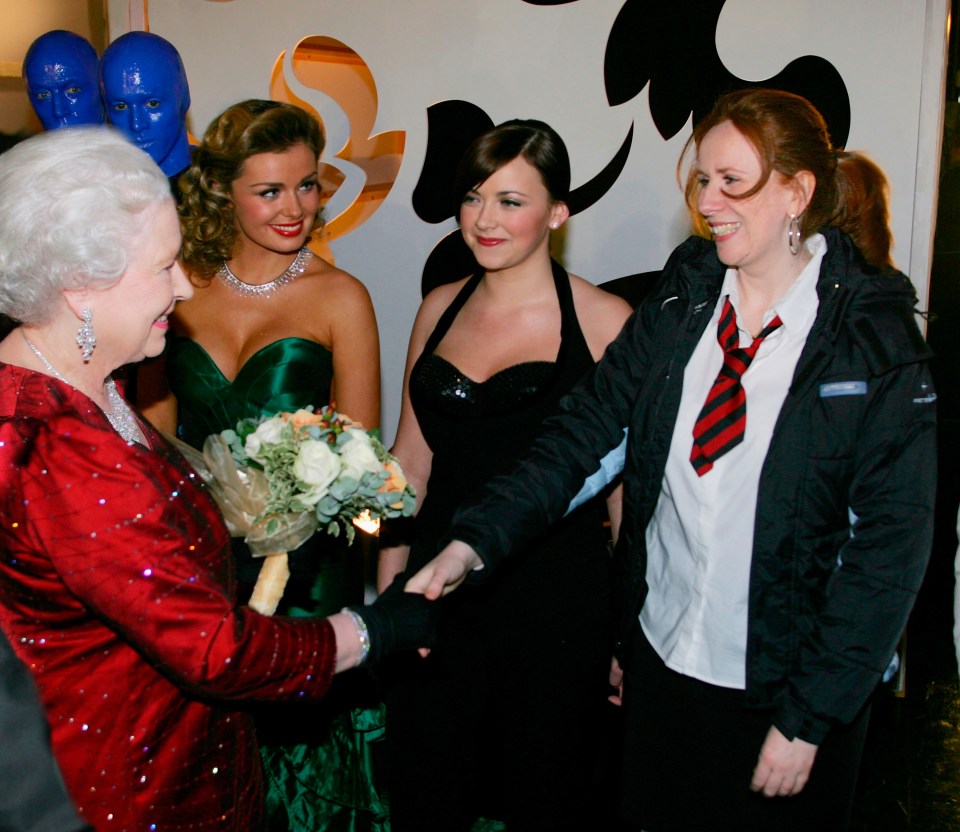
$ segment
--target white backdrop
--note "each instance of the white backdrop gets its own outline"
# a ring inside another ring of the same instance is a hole
[[[279,55],[312,34],[337,38],[363,57],[374,77],[380,101],[373,132],[404,130],[407,143],[395,185],[381,207],[359,228],[331,244],[337,264],[363,280],[374,298],[383,344],[384,438],[391,440],[395,430],[407,337],[419,302],[421,271],[430,250],[454,224],[431,225],[417,218],[410,200],[423,164],[427,138],[427,106],[448,99],[464,99],[482,108],[496,122],[516,117],[545,119],[562,134],[570,150],[574,187],[593,177],[612,157],[634,124],[634,139],[624,172],[600,202],[570,220],[563,259],[568,269],[597,283],[661,267],[672,248],[688,234],[682,202],[675,180],[675,164],[690,125],[667,142],[656,131],[648,109],[647,88],[629,102],[611,108],[604,90],[603,57],[611,28],[625,0],[587,0],[542,6],[514,0],[154,0],[149,3],[149,29],[173,42],[183,56],[192,92],[191,129],[198,135],[224,107],[247,97],[270,97],[271,74]],[[852,102],[848,148],[867,150],[891,178],[895,261],[912,275],[924,305],[934,216],[946,10],[946,0],[727,0],[716,31],[718,53],[729,72],[748,81],[769,78],[800,55],[818,55],[840,72]],[[111,38],[137,24],[136,0],[110,0]],[[325,99],[298,92],[323,115]]]

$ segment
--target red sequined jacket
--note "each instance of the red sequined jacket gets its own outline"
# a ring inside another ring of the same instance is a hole
[[[327,621],[266,618],[237,605],[227,529],[196,475],[156,432],[144,427],[151,448],[125,443],[86,396],[47,376],[0,363],[0,626],[36,679],[51,727],[54,752],[82,816],[98,830],[244,830],[259,829],[261,806],[259,762],[252,722],[235,700],[301,700],[321,697],[330,685],[335,662],[335,637]]]

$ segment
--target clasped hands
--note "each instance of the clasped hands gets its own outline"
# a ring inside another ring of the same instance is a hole
[[[406,582],[403,593],[421,595],[431,602],[450,593],[460,585],[470,571],[483,566],[481,559],[474,549],[465,543],[455,540],[448,545],[431,561]],[[430,645],[421,645],[418,651],[425,658],[430,652]]]
[[[367,661],[374,663],[387,654],[399,650],[418,649],[421,655],[427,656],[437,637],[438,610],[432,602],[454,590],[472,569],[483,564],[472,547],[455,540],[407,582],[403,573],[398,574],[371,606],[352,606],[349,611],[361,617],[368,630]]]
[[[406,592],[422,594],[429,600],[435,600],[450,593],[459,586],[470,572],[483,566],[482,560],[474,549],[462,541],[454,540],[442,550],[439,554],[408,581],[405,587]]]

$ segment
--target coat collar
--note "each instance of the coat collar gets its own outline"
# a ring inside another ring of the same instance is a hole
[[[833,226],[821,230],[827,244],[817,285],[820,308],[815,329],[833,341],[837,336],[855,300],[855,309],[871,306],[875,303],[915,303],[915,292],[908,278],[899,272],[885,273],[867,264],[849,236]],[[698,311],[706,304],[715,303],[727,268],[719,261],[714,243],[702,237],[691,236],[674,251],[664,269],[665,281],[653,299],[659,304],[667,298],[677,297],[688,301],[690,310]]]

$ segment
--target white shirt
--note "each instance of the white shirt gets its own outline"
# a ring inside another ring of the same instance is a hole
[[[763,327],[779,314],[783,325],[765,338],[742,380],[747,403],[747,417],[744,441],[714,462],[713,468],[700,478],[690,462],[694,425],[723,362],[723,352],[717,341],[717,325],[727,295],[737,313],[741,348],[753,341],[740,322],[737,270],[727,269],[715,311],[685,369],[681,401],[657,506],[646,531],[648,595],[639,618],[645,635],[667,666],[678,672],[718,686],[744,689],[749,584],[759,479],[775,425],[818,308],[816,285],[827,242],[817,233],[805,243],[812,257],[788,291],[764,316]]]

